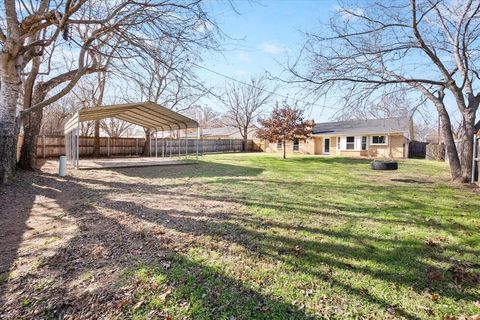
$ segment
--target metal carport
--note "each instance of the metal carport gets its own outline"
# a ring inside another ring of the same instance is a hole
[[[155,134],[155,157],[158,157],[158,133],[161,132],[161,154],[162,158],[175,156],[182,157],[180,133],[184,130],[185,142],[185,151],[183,156],[188,157],[188,129],[197,129],[195,150],[195,154],[198,158],[199,125],[196,121],[181,114],[152,102],[140,102],[134,103],[121,104],[80,109],[72,118],[68,120],[64,127],[66,152],[67,161],[77,169],[79,168],[80,154],[80,122],[99,120],[107,118],[114,118],[125,121],[151,130],[152,135]],[[165,144],[169,142],[178,144],[178,154],[165,154]],[[169,139],[165,139],[165,131],[169,132]],[[177,132],[177,139],[172,138],[174,132]],[[150,156],[152,156],[152,148],[150,148]],[[149,139],[151,144],[153,139]]]

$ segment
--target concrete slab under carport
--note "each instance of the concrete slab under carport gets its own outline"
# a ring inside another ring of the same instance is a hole
[[[198,162],[194,159],[164,158],[140,157],[127,157],[123,158],[102,158],[84,159],[80,159],[78,169],[82,170],[103,169],[117,168],[140,167],[160,166],[181,165],[195,164]]]

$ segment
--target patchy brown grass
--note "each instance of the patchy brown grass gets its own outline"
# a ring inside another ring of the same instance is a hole
[[[0,253],[0,319],[63,318],[85,319],[104,318],[285,319],[326,318],[420,318],[469,317],[480,312],[479,277],[479,239],[478,194],[448,183],[446,167],[432,162],[412,161],[401,163],[401,170],[392,174],[369,171],[367,162],[338,158],[293,157],[286,161],[263,155],[219,155],[208,157],[199,165],[83,171],[72,172],[72,176],[61,178],[55,175],[56,163],[48,162],[39,173],[19,172],[17,183],[1,188]]]

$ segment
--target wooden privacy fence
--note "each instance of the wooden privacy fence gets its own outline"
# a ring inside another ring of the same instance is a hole
[[[108,137],[100,137],[100,156],[130,156],[141,155],[145,142],[145,138],[130,138],[118,137],[114,138]],[[158,139],[152,138],[151,145],[151,155],[155,157],[155,143],[157,143],[157,156],[162,156],[162,140],[164,144],[164,151],[165,156],[178,154],[179,150],[182,155],[186,150],[192,154],[196,152],[196,139],[181,139],[180,141],[175,139]],[[63,135],[46,135],[37,137],[36,154],[38,158],[43,158],[58,157],[65,154],[65,139]],[[243,151],[243,139],[199,139],[199,154],[221,152],[238,152]],[[80,149],[80,156],[88,157],[93,155],[94,145],[94,137],[85,136],[81,136],[79,141]],[[253,151],[257,150],[256,144],[252,140],[248,140],[248,150]],[[19,157],[20,150],[23,139],[20,135],[18,144],[17,157]]]
[[[445,146],[443,143],[437,144],[439,143],[429,143],[426,148],[426,154],[425,159],[430,160],[435,160],[444,161],[445,159],[446,154],[445,150]]]
[[[409,142],[408,154],[408,158],[419,158],[424,159],[426,155],[426,148],[428,143],[419,141],[417,141],[413,140]]]

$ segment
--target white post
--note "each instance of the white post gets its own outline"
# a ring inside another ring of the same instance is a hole
[[[149,136],[149,152],[148,156],[151,157],[152,155],[152,148],[153,150],[152,143],[152,134],[150,131]]]
[[[164,158],[165,154],[165,142],[164,131],[162,127],[162,158]]]
[[[186,147],[185,154],[186,158],[188,158],[188,137],[187,128],[185,128],[185,149]]]
[[[200,132],[199,127],[197,127],[197,131],[196,144],[196,160],[198,161],[199,144],[199,140]]]
[[[156,130],[155,132],[155,156],[157,159],[158,155],[158,135]]]
[[[475,172],[477,153],[477,138],[475,134],[473,137],[473,150],[472,163],[472,167],[471,182],[474,183],[475,176]],[[480,174],[480,167],[479,169],[479,176]]]
[[[66,175],[66,156],[60,156],[59,161],[59,176],[63,176],[62,177]]]
[[[170,158],[172,157],[172,130],[170,130],[169,144],[169,148]]]
[[[79,131],[80,129],[78,125],[77,127],[76,134],[77,132],[76,139],[76,169],[78,169],[79,165],[79,161],[80,145],[79,147],[80,139],[80,133]]]
[[[179,128],[177,132],[178,134],[178,140],[177,138],[178,142],[178,155],[180,159],[181,153],[181,149],[180,151],[181,146],[180,137],[180,130]]]

